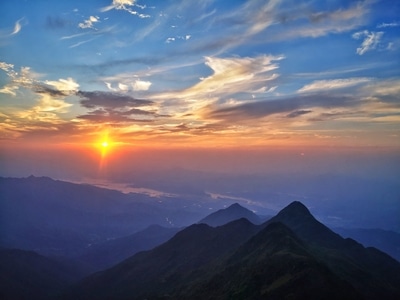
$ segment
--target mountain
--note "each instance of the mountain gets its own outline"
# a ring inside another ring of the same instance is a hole
[[[327,266],[331,271],[351,284],[362,293],[365,298],[370,299],[375,299],[381,297],[388,299],[394,299],[400,295],[400,263],[386,254],[373,247],[364,248],[362,245],[351,239],[347,238],[345,239],[315,219],[309,211],[302,203],[295,201],[283,209],[274,217],[265,223],[264,226],[276,222],[281,222],[290,228],[299,238],[308,243],[310,251],[316,258]]]
[[[316,259],[309,251],[306,245],[287,227],[281,223],[271,223],[237,249],[235,252],[214,268],[210,274],[203,274],[204,278],[200,284],[196,283],[187,287],[182,291],[177,292],[172,298],[183,299],[322,299],[362,299],[361,295],[349,284],[342,280]]]
[[[64,264],[52,259],[47,258],[32,251],[27,251],[12,249],[0,249],[0,299],[8,300],[31,299],[44,299],[51,298],[58,294],[69,285],[81,278],[82,273],[76,268],[68,264]]]
[[[173,289],[184,286],[186,282],[196,280],[197,276],[196,271],[216,261],[228,252],[233,250],[250,237],[258,230],[257,226],[251,223],[246,219],[239,219],[223,226],[214,228],[204,224],[194,224],[177,233],[172,239],[150,251],[140,252],[119,264],[107,270],[92,275],[84,280],[67,295],[65,299],[124,299],[128,298],[141,299],[154,296],[154,291],[159,296],[169,292]]]
[[[98,244],[94,244],[87,248],[83,255],[81,255],[78,259],[91,266],[94,271],[102,270],[110,267],[118,263],[140,251],[151,249],[167,241],[181,229],[179,228],[168,228],[157,225],[152,225],[143,230],[128,236],[114,239]]]
[[[240,205],[236,203],[224,209],[221,209],[207,216],[197,223],[203,223],[213,227],[220,226],[241,218],[245,218],[254,224],[260,224],[261,220],[256,214]]]
[[[359,242],[365,246],[375,247],[382,251],[383,251],[399,261],[400,263],[400,233],[392,231],[374,228],[334,228],[333,230],[339,234],[344,237],[349,237]]]
[[[45,256],[78,256],[88,245],[132,234],[154,224],[171,227],[170,221],[177,227],[185,226],[199,219],[202,214],[191,214],[169,203],[173,202],[177,199],[156,198],[138,194],[125,194],[118,191],[106,189],[84,184],[78,184],[56,180],[46,177],[37,177],[31,176],[27,178],[0,178],[0,247],[33,250]]]
[[[66,294],[66,299],[206,299],[375,299],[398,299],[400,295],[400,263],[377,249],[364,247],[351,239],[344,239],[316,220],[305,206],[299,202],[293,202],[282,210],[272,219],[258,226],[243,218],[218,227],[211,227],[205,224],[197,224],[190,226],[176,234],[172,239],[152,250],[138,253],[110,269],[92,275],[83,280]]]

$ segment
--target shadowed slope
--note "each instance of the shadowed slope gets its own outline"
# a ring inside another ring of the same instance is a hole
[[[115,267],[93,275],[84,280],[67,298],[84,299],[106,299],[110,298],[125,299],[139,299],[148,297],[155,294],[160,295],[168,293],[185,283],[187,277],[194,271],[216,260],[228,252],[238,247],[242,242],[250,237],[257,231],[257,227],[244,218],[220,227],[213,228],[205,224],[195,224],[179,232],[170,240],[152,250],[138,253]]]
[[[281,223],[271,223],[248,241],[241,246],[230,256],[212,270],[213,274],[203,274],[204,278],[208,278],[199,284],[187,287],[183,292],[178,292],[172,298],[187,299],[323,299],[362,299],[352,286],[333,274],[328,268],[317,261],[308,250],[306,245],[289,229]]]

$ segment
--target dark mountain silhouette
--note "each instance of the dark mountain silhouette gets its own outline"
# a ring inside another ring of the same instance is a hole
[[[32,251],[27,251],[12,249],[0,249],[0,299],[18,300],[19,299],[44,299],[51,298],[58,294],[69,285],[79,280],[82,276],[81,271],[70,264],[65,264],[52,259],[47,258]]]
[[[400,233],[392,231],[375,228],[334,228],[333,230],[338,233],[342,236],[351,238],[359,242],[365,246],[378,248],[379,250],[383,251],[399,261],[400,263]]]
[[[256,214],[240,205],[237,202],[224,209],[221,209],[207,216],[197,223],[203,223],[213,227],[220,226],[241,218],[245,218],[254,224],[260,224],[261,220]]]
[[[290,228],[296,235],[309,244],[309,248],[316,258],[330,268],[334,273],[350,283],[358,290],[362,292],[365,298],[374,299],[381,297],[386,297],[386,299],[394,299],[400,295],[400,263],[385,253],[371,247],[365,248],[360,244],[350,238],[344,239],[314,218],[309,211],[302,203],[295,201],[282,210],[274,217],[265,223],[264,226],[275,222],[281,222]]]
[[[349,284],[334,274],[311,254],[304,243],[287,227],[281,223],[272,223],[238,248],[236,252],[231,255],[203,276],[205,280],[200,284],[196,283],[173,295],[180,299],[306,299],[362,299],[361,295]]]
[[[299,202],[293,202],[276,215],[273,219],[259,226],[253,224],[243,218],[219,227],[214,228],[204,224],[193,225],[176,234],[172,239],[150,251],[140,252],[110,269],[95,274],[83,280],[65,296],[69,299],[198,299],[381,299],[397,299],[400,295],[400,263],[375,248],[366,248],[351,239],[344,239],[315,219],[304,205]]]
[[[101,243],[92,245],[88,248],[86,250],[83,255],[78,258],[80,260],[91,266],[94,271],[102,270],[110,267],[122,261],[140,251],[149,250],[167,241],[181,229],[177,228],[168,228],[157,225],[152,225],[143,230],[128,236],[114,239]]]

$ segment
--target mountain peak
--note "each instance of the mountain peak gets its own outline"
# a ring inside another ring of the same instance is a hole
[[[228,209],[231,208],[236,208],[234,209],[239,208],[244,208],[244,207],[237,203],[234,203],[228,207]]]
[[[223,225],[235,220],[242,219],[240,218],[245,218],[254,224],[259,224],[260,220],[258,216],[248,209],[244,207],[237,203],[235,203],[224,209],[221,209],[211,214],[199,221],[199,223],[204,223],[214,227]]]
[[[274,217],[265,223],[265,225],[275,222],[281,222],[287,226],[296,233],[297,236],[306,241],[318,242],[328,248],[335,247],[342,242],[342,238],[327,227],[318,221],[302,203],[298,201],[294,201],[283,209]]]
[[[294,201],[280,211],[278,215],[284,215],[301,216],[299,215],[308,216],[312,216],[312,215],[308,209],[304,204],[299,201]]]

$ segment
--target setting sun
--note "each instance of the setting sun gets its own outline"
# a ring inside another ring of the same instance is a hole
[[[103,148],[107,148],[109,145],[108,141],[103,141],[101,145]]]

